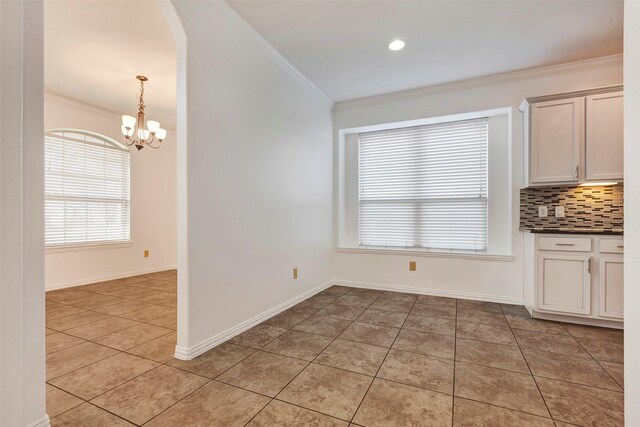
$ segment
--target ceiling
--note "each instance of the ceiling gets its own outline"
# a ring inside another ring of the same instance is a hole
[[[176,118],[176,58],[175,43],[170,29],[162,11],[157,3],[145,1],[65,1],[45,1],[45,87],[48,92],[120,114],[134,114],[137,110],[137,94],[140,84],[134,77],[139,74],[146,75],[150,79],[145,85],[145,99],[147,118],[159,121],[163,127],[174,130]]]
[[[394,1],[277,1],[231,0],[229,4],[307,77],[336,102],[487,75],[622,53],[623,1]],[[176,81],[176,56],[174,39],[159,4],[149,1],[117,1],[51,0],[45,2],[45,88],[49,92],[120,114],[131,114],[136,112],[138,84],[134,76],[143,74],[150,78],[145,87],[145,101],[149,118],[157,120],[168,129],[175,129]],[[405,49],[393,53],[386,47],[395,37],[406,41]]]
[[[341,101],[477,77],[622,53],[623,1],[392,1],[275,1],[233,0],[228,2],[232,8],[260,33],[310,80],[334,101]],[[386,45],[396,38],[404,40],[407,46],[401,51],[391,52]]]

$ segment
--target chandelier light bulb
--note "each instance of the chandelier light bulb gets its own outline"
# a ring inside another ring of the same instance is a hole
[[[156,121],[148,120],[147,123],[147,128],[151,134],[153,134],[157,133],[157,132],[160,127],[160,123]]]
[[[165,129],[161,128],[159,128],[156,133],[156,137],[157,137],[159,141],[161,141],[165,139],[167,131]]]
[[[122,123],[124,127],[132,129],[134,128],[137,119],[133,116],[127,115],[122,115]]]

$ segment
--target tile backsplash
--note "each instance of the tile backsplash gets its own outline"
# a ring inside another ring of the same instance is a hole
[[[520,190],[520,229],[551,228],[564,229],[568,228],[579,229],[586,229],[623,230],[623,184],[613,186],[558,186],[525,188]],[[554,211],[556,206],[564,206],[565,218],[555,218]],[[538,217],[538,206],[548,206],[548,216],[544,218]]]

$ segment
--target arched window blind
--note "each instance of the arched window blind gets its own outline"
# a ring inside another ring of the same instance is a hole
[[[70,245],[88,245],[126,242],[130,241],[130,155],[129,150],[112,139],[89,132],[77,130],[56,130],[45,133],[45,243],[47,247]]]
[[[460,250],[465,251],[487,251],[488,172],[488,118],[478,119],[362,133],[359,137],[358,170],[359,192],[359,242],[361,246]]]

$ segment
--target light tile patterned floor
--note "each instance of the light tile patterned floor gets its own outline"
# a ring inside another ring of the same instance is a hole
[[[161,426],[359,426],[623,426],[623,332],[530,319],[524,307],[333,286],[189,362],[173,359],[176,336],[176,271],[168,271],[47,293],[47,407],[53,426],[121,426],[138,425]]]

